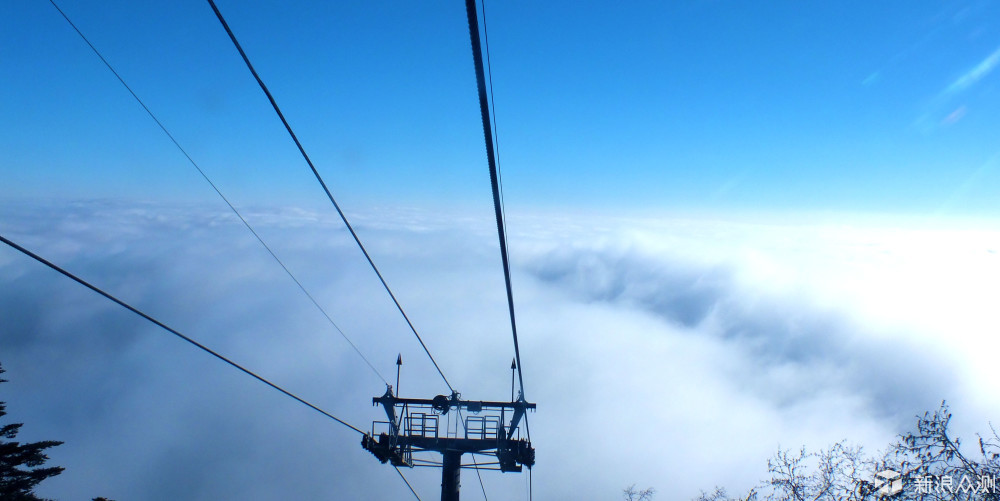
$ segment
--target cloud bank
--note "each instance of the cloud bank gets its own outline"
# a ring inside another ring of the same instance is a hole
[[[615,499],[626,485],[655,486],[664,499],[688,499],[716,484],[747,488],[766,474],[766,459],[777,447],[822,446],[845,438],[877,449],[944,397],[953,402],[960,431],[979,430],[999,411],[990,356],[997,348],[988,306],[999,300],[998,232],[978,225],[963,229],[881,224],[724,222],[671,217],[593,218],[534,214],[511,216],[509,229],[527,397],[540,405],[529,420],[539,459],[531,480],[538,499]],[[12,382],[0,386],[12,419],[25,422],[23,440],[55,439],[67,442],[52,452],[52,462],[68,469],[42,486],[41,495],[63,499],[102,496],[120,499],[376,499],[409,496],[396,474],[361,449],[357,434],[268,389],[7,248],[0,255],[0,357]],[[384,390],[383,383],[333,330],[233,217],[217,209],[125,202],[94,201],[69,204],[3,204],[0,232],[363,429],[380,416],[369,400]],[[491,220],[398,209],[356,214],[358,231],[452,383],[469,398],[500,399],[509,394],[510,339],[499,260]],[[402,395],[429,397],[446,389],[342,227],[328,213],[287,209],[248,209],[248,218],[382,374],[393,376],[396,353],[403,354]],[[499,500],[524,498],[527,476],[485,472],[486,490]],[[440,478],[436,469],[405,472],[423,498],[436,498]],[[464,497],[478,498],[478,480],[466,470]]]

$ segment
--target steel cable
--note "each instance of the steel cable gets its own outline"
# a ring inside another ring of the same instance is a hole
[[[276,101],[257,72],[220,11],[213,0],[207,0],[234,45],[240,54],[243,60],[267,98],[306,162],[360,249],[399,311],[440,375],[451,392],[455,391],[402,307],[375,264],[326,184],[280,109]]]
[[[252,377],[287,396],[337,422],[363,435],[365,432],[309,402],[286,390],[193,339],[170,327],[156,319],[106,292],[53,263],[10,240],[0,234],[0,241],[65,276],[112,301],[185,341],[206,352],[216,358]]]
[[[385,384],[389,384],[385,378],[375,367],[318,302],[263,239],[202,169],[193,159],[143,101],[131,88],[102,54],[89,40],[61,8],[52,0],[48,0],[55,8],[139,104],[198,172],[239,219],[257,240],[329,322],[367,365]]]

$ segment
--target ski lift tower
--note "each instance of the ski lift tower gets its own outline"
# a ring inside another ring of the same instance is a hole
[[[392,385],[387,385],[386,393],[379,397],[372,397],[373,405],[381,405],[386,414],[387,421],[373,421],[372,431],[362,437],[362,447],[370,452],[383,464],[388,462],[397,467],[442,467],[442,501],[459,501],[460,471],[462,467],[497,470],[504,472],[521,472],[523,466],[531,468],[535,461],[535,452],[528,440],[520,436],[520,423],[528,409],[535,410],[536,404],[526,402],[521,395],[509,402],[463,400],[457,391],[448,396],[439,395],[431,399],[401,398],[393,394]],[[462,464],[463,454],[492,456],[496,461]],[[435,460],[438,453],[442,455],[442,461]]]
[[[442,468],[442,501],[459,501],[461,468],[492,469],[504,472],[521,472],[523,466],[532,467],[535,461],[535,451],[528,439],[520,437],[520,424],[527,410],[536,408],[536,404],[526,402],[522,391],[514,399],[513,372],[511,402],[463,400],[458,392],[453,390],[451,395],[438,395],[431,399],[401,398],[394,393],[390,384],[383,395],[372,399],[374,405],[381,405],[388,420],[373,422],[372,431],[364,434],[361,445],[383,463],[391,462],[396,467],[430,466]],[[492,188],[516,359],[519,360],[513,298],[511,288],[498,171],[495,158],[489,108],[487,100],[476,0],[465,0],[483,129]],[[496,461],[477,463],[474,455],[492,456]],[[472,464],[462,465],[462,457],[465,453],[473,457]],[[399,368],[402,358],[397,358],[397,392],[399,387]],[[442,461],[436,461],[436,454],[442,454]],[[519,368],[512,362],[511,371]]]

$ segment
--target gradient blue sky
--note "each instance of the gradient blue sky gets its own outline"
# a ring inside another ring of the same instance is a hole
[[[1000,5],[988,2],[638,2],[622,6],[593,2],[491,2],[488,11],[501,156],[509,208],[560,207],[606,209],[841,211],[995,216],[1000,206],[992,188],[1000,181],[997,128],[1000,111],[1000,34],[992,24],[1000,15]],[[222,2],[218,3],[332,188],[348,208],[373,203],[456,205],[490,203],[467,28],[462,2]],[[0,9],[0,91],[4,95],[0,145],[4,197],[212,199],[206,184],[47,2],[6,2]],[[323,203],[321,192],[205,2],[62,1],[63,8],[227,194],[238,204]]]

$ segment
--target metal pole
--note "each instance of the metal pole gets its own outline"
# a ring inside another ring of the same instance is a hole
[[[511,383],[511,402],[514,402],[514,392],[515,388],[514,384],[514,380],[516,365],[515,360],[512,359],[511,370],[512,370]]]
[[[442,452],[443,456],[442,475],[442,482],[441,501],[459,501],[460,489],[460,480],[461,460],[462,452],[454,450],[447,450]]]
[[[395,393],[396,396],[400,396],[399,389],[400,370],[402,363],[401,358],[401,354],[398,354],[397,361],[396,360],[397,369],[397,373]]]

